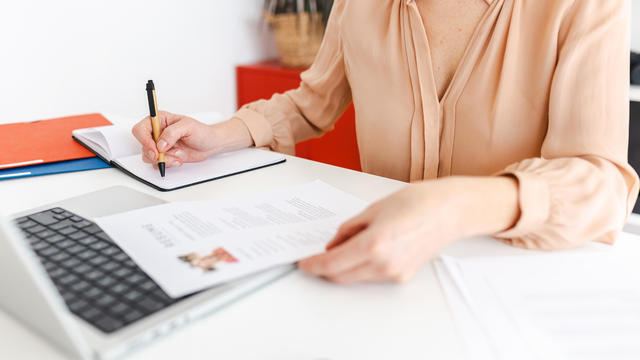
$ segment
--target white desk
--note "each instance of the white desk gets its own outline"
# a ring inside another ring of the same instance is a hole
[[[338,286],[306,275],[298,271],[204,319],[180,329],[131,355],[131,359],[199,358],[208,359],[281,359],[309,360],[332,359],[465,359],[464,352],[433,270],[427,264],[411,283],[403,285],[380,284],[368,285]],[[222,198],[265,191],[276,188],[319,179],[371,202],[402,187],[403,183],[292,157],[284,164],[168,193],[158,192],[112,169],[4,181],[0,182],[0,195],[3,213],[13,213],[65,198],[118,184],[124,185],[170,201]],[[63,359],[64,355],[55,352],[50,345],[31,333],[20,324],[0,311],[0,359]],[[482,238],[460,241],[444,251],[451,255],[509,255],[532,252],[510,247],[494,240]]]

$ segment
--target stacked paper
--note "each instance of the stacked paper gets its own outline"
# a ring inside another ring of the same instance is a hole
[[[640,359],[640,260],[640,237],[623,233],[617,244],[604,251],[552,253],[532,256],[457,258],[443,256],[436,261],[435,267],[458,328],[464,340],[470,359]]]

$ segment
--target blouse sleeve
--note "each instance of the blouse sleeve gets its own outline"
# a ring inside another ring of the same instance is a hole
[[[267,147],[283,153],[294,154],[296,142],[319,136],[332,129],[334,124],[351,102],[351,91],[346,77],[340,35],[340,24],[345,2],[340,0],[334,3],[327,25],[321,47],[312,66],[301,74],[301,82],[298,88],[281,94],[275,94],[268,100],[260,100],[244,106],[233,116],[243,121],[249,130],[256,147]]]
[[[629,109],[629,91],[628,2],[624,0],[576,0],[563,18],[558,40],[558,57],[549,100],[549,123],[540,158],[527,159],[509,166],[501,173],[517,178],[519,185],[520,218],[514,227],[495,236],[509,243],[529,248],[552,249],[571,247],[592,240],[613,244],[617,233],[622,227],[638,196],[638,177],[627,161]]]

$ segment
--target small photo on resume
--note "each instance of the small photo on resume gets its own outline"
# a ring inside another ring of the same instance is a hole
[[[182,261],[189,264],[192,267],[201,269],[205,272],[215,271],[226,264],[239,262],[239,261],[226,250],[220,247],[219,247],[209,252],[193,252],[177,257]]]

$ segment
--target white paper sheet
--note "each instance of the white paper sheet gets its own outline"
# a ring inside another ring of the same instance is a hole
[[[169,190],[204,181],[230,175],[257,168],[282,162],[284,158],[281,154],[253,148],[248,148],[235,151],[214,155],[203,161],[192,163],[185,163],[179,167],[168,167],[164,178],[160,176],[160,173],[149,164],[144,162],[139,154],[116,159],[115,162],[134,175],[163,189]]]
[[[132,259],[172,297],[178,297],[281,264],[292,263],[306,257],[323,252],[326,243],[333,237],[340,223],[364,209],[367,203],[320,181],[315,182],[259,196],[235,200],[170,203],[96,219],[101,228],[115,240]]]
[[[580,253],[558,253],[535,256],[493,257],[458,259],[443,257],[434,264],[471,359],[640,359],[640,268],[637,261],[640,257],[640,247],[635,246],[635,262],[629,260],[629,254],[611,251]],[[621,242],[640,242],[638,237],[626,235]]]

